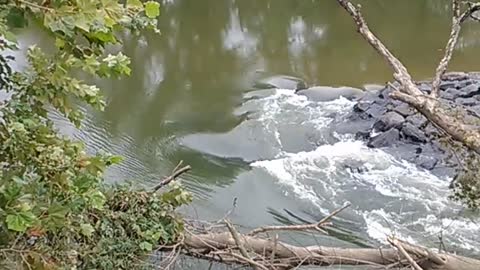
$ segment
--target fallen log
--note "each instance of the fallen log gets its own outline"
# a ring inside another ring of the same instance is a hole
[[[476,270],[480,269],[480,260],[473,259],[452,254],[434,252],[426,248],[410,244],[394,238],[389,238],[390,243],[395,243],[396,248],[344,248],[320,246],[319,245],[302,247],[292,245],[282,242],[243,234],[239,234],[237,242],[228,231],[217,233],[195,234],[187,233],[182,248],[190,254],[196,253],[197,257],[224,262],[247,265],[252,260],[256,263],[268,269],[287,269],[307,265],[329,266],[334,265],[366,265],[383,268],[390,267],[408,267],[412,264],[412,260],[423,270]],[[239,244],[250,254],[248,259],[240,257],[240,253],[232,253],[239,249]],[[234,257],[230,254],[238,254]]]

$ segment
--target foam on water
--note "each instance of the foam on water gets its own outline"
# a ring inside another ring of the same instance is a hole
[[[385,242],[386,236],[394,234],[412,242],[426,243],[435,246],[441,233],[448,247],[454,247],[479,253],[480,233],[480,226],[477,220],[462,216],[461,206],[449,200],[449,179],[442,179],[403,160],[399,160],[382,150],[368,148],[363,142],[351,140],[347,136],[334,143],[321,145],[311,151],[291,152],[281,150],[279,155],[271,159],[252,162],[251,166],[257,170],[262,170],[273,176],[286,192],[314,206],[324,214],[347,202],[353,203],[349,212],[363,222],[363,227],[358,229],[372,239]],[[297,96],[290,91],[278,90],[274,94],[260,99],[263,106],[259,108],[257,121],[264,122],[264,129],[275,130],[286,120],[278,116],[284,116],[290,112],[296,112],[302,116],[296,119],[313,125],[317,132],[324,132],[334,118],[351,109],[353,103],[343,98],[330,102],[315,104],[303,97]],[[280,140],[275,135],[271,139]],[[295,121],[294,117],[287,121]]]

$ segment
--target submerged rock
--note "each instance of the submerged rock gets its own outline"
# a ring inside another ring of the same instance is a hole
[[[284,75],[278,75],[274,76],[268,77],[255,82],[254,87],[258,89],[269,89],[273,88],[282,89],[299,90],[307,88],[307,84],[303,79],[295,77]]]
[[[342,96],[348,99],[352,99],[361,97],[364,93],[364,91],[360,89],[356,88],[348,87],[336,87],[320,86],[311,87],[306,89],[296,91],[297,94],[307,96],[309,100],[318,101],[329,101],[334,100]]]

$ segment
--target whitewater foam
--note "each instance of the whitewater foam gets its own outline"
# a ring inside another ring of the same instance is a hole
[[[480,229],[480,224],[461,215],[461,206],[449,200],[449,179],[442,179],[404,160],[399,160],[382,150],[369,148],[363,142],[353,140],[351,135],[336,136],[339,141],[331,143],[325,142],[314,149],[307,151],[291,152],[279,149],[278,155],[270,159],[252,162],[251,166],[256,170],[266,171],[285,189],[285,193],[311,204],[324,214],[348,202],[353,204],[349,211],[363,221],[363,232],[370,238],[386,244],[386,236],[394,234],[410,242],[430,243],[433,247],[441,233],[449,245],[476,252],[480,252],[478,245],[480,237],[477,233]],[[306,97],[298,96],[288,90],[277,90],[274,94],[260,99],[259,121],[267,124],[263,127],[271,131],[277,131],[272,139],[278,140],[281,148],[284,143],[279,127],[285,122],[302,119],[301,125],[308,125],[320,133],[326,133],[334,117],[340,117],[349,111],[355,103],[342,98],[330,102],[318,103],[309,101]]]

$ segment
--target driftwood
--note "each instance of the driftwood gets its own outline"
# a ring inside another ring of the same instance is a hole
[[[416,270],[476,270],[480,269],[480,260],[473,259],[452,254],[438,253],[426,248],[410,244],[390,236],[387,241],[394,247],[390,248],[341,248],[316,245],[303,247],[293,245],[280,241],[276,238],[272,239],[240,233],[227,220],[226,225],[228,231],[196,234],[187,229],[182,245],[183,252],[188,255],[209,260],[230,264],[248,265],[256,269],[291,269],[307,265],[327,266],[336,265],[361,265],[384,269],[407,269],[411,267]],[[275,226],[275,231],[292,231],[292,226]],[[305,224],[305,230],[309,230],[309,225],[318,226],[318,223]],[[327,218],[333,218],[333,214]]]
[[[461,29],[461,24],[473,15],[474,12],[480,10],[480,3],[468,3],[466,11],[460,12],[460,6],[461,4],[459,0],[452,0],[454,13],[452,23],[452,29],[449,40],[446,47],[445,54],[437,68],[433,85],[433,89],[429,95],[421,91],[414,82],[407,69],[370,30],[360,11],[360,6],[353,5],[350,1],[344,0],[336,0],[352,17],[357,27],[358,31],[379,54],[383,56],[393,70],[394,79],[399,82],[400,86],[396,91],[392,92],[391,96],[396,99],[405,102],[420,112],[430,121],[445,132],[455,140],[461,143],[474,152],[480,155],[480,131],[476,127],[465,124],[462,120],[455,116],[450,115],[446,109],[444,104],[438,99],[438,94],[441,78],[444,74],[451,58]]]

